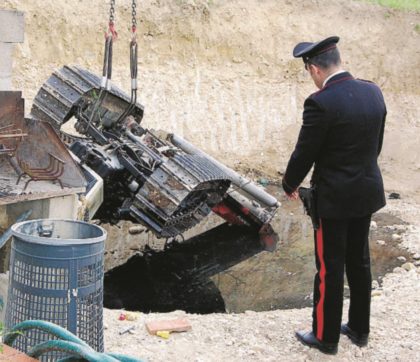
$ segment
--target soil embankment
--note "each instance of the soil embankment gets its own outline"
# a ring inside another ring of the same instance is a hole
[[[381,161],[387,188],[414,195],[420,202],[420,167],[418,152],[420,119],[419,114],[420,45],[419,14],[388,9],[362,1],[337,0],[329,2],[321,1],[194,0],[168,1],[146,0],[138,3],[139,41],[139,99],[145,106],[144,126],[176,132],[236,169],[254,168],[274,177],[283,171],[300,126],[302,105],[305,97],[315,90],[300,62],[292,57],[291,52],[296,43],[303,40],[315,40],[334,34],[341,36],[340,46],[345,68],[360,78],[375,81],[383,88],[388,107],[388,121]],[[68,64],[77,64],[100,74],[103,50],[103,35],[107,25],[109,6],[102,1],[4,0],[2,7],[15,8],[26,12],[25,43],[15,48],[14,87],[23,90],[28,110],[39,87],[55,68]],[[131,10],[128,0],[116,6],[116,25],[120,37],[114,48],[114,81],[124,89],[129,90],[129,34]]]

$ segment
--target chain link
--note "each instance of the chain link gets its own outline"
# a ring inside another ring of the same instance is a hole
[[[110,3],[110,10],[109,21],[110,23],[114,23],[115,16],[114,18],[115,10],[115,0],[111,0]]]
[[[132,0],[132,31],[135,32],[137,27],[136,14],[136,0]]]

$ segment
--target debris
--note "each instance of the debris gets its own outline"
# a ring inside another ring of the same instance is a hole
[[[151,321],[146,323],[146,328],[150,334],[157,334],[158,331],[179,332],[189,331],[192,327],[188,320],[184,318],[179,318],[181,319],[169,320]]]
[[[120,313],[119,318],[118,316],[118,320],[122,321],[126,320],[126,314],[124,313]]]
[[[265,178],[260,178],[258,181],[258,182],[261,186],[265,187],[269,185],[269,180]]]
[[[404,256],[400,256],[396,258],[399,260],[397,261],[406,262],[406,258]]]
[[[272,227],[269,223],[267,223],[263,225],[259,231],[260,241],[266,251],[274,252],[276,250],[276,246],[279,241],[279,237]]]
[[[389,194],[389,199],[399,199],[401,198],[399,193],[397,193],[393,192]]]
[[[126,312],[125,315],[125,319],[128,321],[136,321],[138,318],[139,313],[133,312]]]
[[[162,338],[167,339],[170,337],[170,332],[168,331],[158,331],[157,330],[156,335]]]
[[[119,335],[124,335],[122,334],[128,333],[132,334],[135,328],[135,326],[132,326],[125,328],[119,331]]]
[[[14,124],[8,124],[10,125],[0,127],[0,141],[6,140],[6,143],[0,143],[0,155],[5,154],[10,157],[14,157],[16,153],[17,149],[19,145],[28,135],[27,133],[23,133],[21,129],[14,129]],[[12,141],[13,145],[7,146],[7,141]]]
[[[377,240],[376,243],[380,245],[384,245],[387,243],[383,240]]]
[[[370,225],[370,229],[373,230],[377,230],[378,226],[377,228],[377,223],[375,221],[371,221]]]
[[[29,180],[26,181],[23,191],[25,191],[30,181],[40,181],[45,180],[54,181],[58,181],[58,182],[63,190],[64,187],[60,178],[64,172],[64,166],[66,162],[55,155],[49,152],[48,153],[49,158],[47,166],[41,168],[32,166],[25,160],[21,158],[17,155],[16,158],[20,168],[23,172],[18,176],[17,185],[23,175],[29,176]]]

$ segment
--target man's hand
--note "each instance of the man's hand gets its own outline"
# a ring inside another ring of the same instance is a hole
[[[298,191],[296,190],[291,193],[290,194],[286,193],[287,198],[290,200],[297,200],[298,198]]]

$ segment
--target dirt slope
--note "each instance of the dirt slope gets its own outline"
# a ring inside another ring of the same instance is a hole
[[[234,0],[230,1],[178,0],[167,1],[145,0],[138,5],[140,56],[140,99],[147,109],[144,125],[176,132],[186,137],[210,153],[239,169],[256,168],[272,176],[283,171],[300,126],[303,99],[315,89],[305,72],[300,61],[292,58],[291,51],[296,42],[303,40],[316,40],[335,33],[341,37],[340,45],[345,67],[358,77],[375,81],[383,87],[389,110],[385,144],[381,160],[388,189],[413,194],[420,200],[420,166],[418,145],[420,141],[420,121],[418,105],[420,98],[420,35],[414,26],[420,22],[420,13],[401,12],[358,1],[337,0],[329,2],[317,1]],[[78,64],[99,73],[101,68],[103,35],[107,22],[108,5],[101,1],[5,0],[0,7],[18,9],[26,12],[26,41],[15,50],[14,83],[16,89],[23,89],[29,111],[31,101],[40,85],[54,69],[65,64]],[[115,48],[114,81],[125,89],[129,88],[128,49],[130,14],[129,0],[124,0],[117,6],[116,21],[120,39]]]

